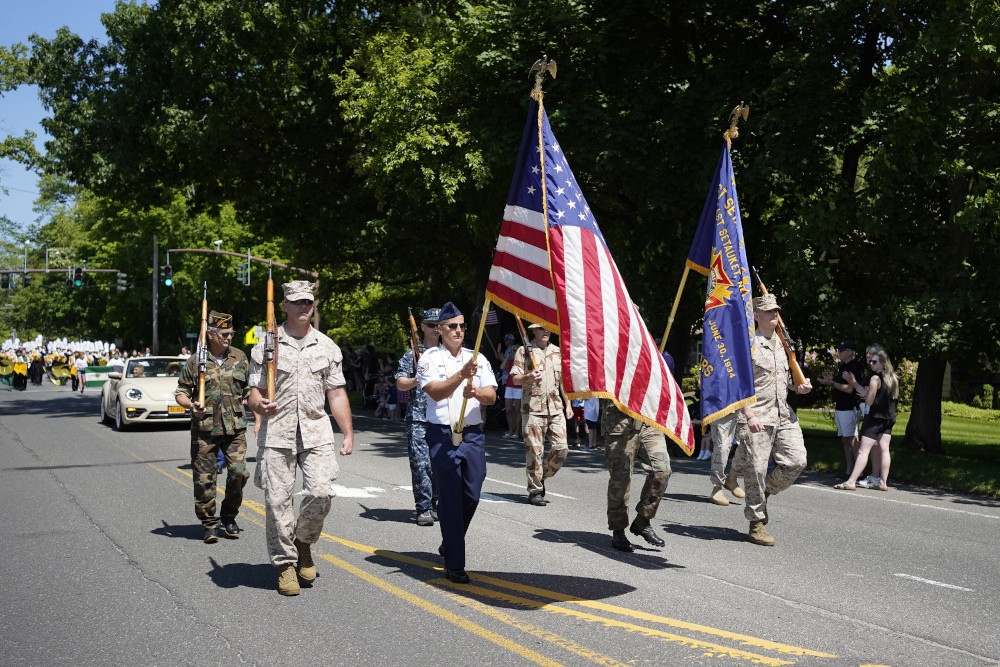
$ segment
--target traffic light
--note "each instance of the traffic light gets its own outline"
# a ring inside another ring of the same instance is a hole
[[[241,262],[237,268],[237,281],[241,284],[245,286],[249,285],[249,266]]]
[[[2,286],[2,289],[10,289],[10,275],[5,273],[0,276],[0,286]]]
[[[172,287],[173,283],[172,274],[172,267],[168,264],[161,267],[161,274],[163,281],[164,285],[168,287]]]
[[[76,288],[82,286],[83,282],[83,268],[77,267],[73,269],[73,284]]]
[[[30,286],[31,282],[31,278],[30,274],[25,273],[24,275],[23,273],[22,287],[26,287]]]
[[[127,274],[120,272],[116,272],[116,291],[121,292],[126,291],[127,287]]]

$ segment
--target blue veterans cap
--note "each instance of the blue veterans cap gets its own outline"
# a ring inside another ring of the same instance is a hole
[[[453,303],[449,301],[440,309],[438,322],[443,321],[462,316],[461,311]]]
[[[422,321],[429,322],[437,322],[440,320],[440,316],[441,310],[438,308],[430,308],[422,311],[421,317]]]

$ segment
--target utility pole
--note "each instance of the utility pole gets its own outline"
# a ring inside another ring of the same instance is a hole
[[[152,282],[152,338],[151,351],[153,355],[159,355],[158,326],[158,293],[159,275],[158,252],[157,236],[153,235],[153,242]]]

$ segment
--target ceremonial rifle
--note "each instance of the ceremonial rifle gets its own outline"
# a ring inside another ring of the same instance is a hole
[[[408,306],[408,315],[410,331],[410,345],[413,356],[413,360],[414,378],[417,374],[417,364],[419,357],[418,329],[411,308]]]
[[[785,350],[793,380],[793,384],[796,386],[806,383],[806,379],[797,361],[796,355],[791,337],[779,313],[777,317],[778,323],[776,329],[781,343]],[[763,295],[769,294],[760,277],[756,267],[750,266],[757,280]]]
[[[277,329],[274,306],[274,288],[271,263],[269,262],[269,270],[266,293],[266,328],[264,344],[264,359],[267,376],[267,384],[265,398],[269,401],[273,401],[275,396],[275,384],[277,356],[276,340],[277,336]]]
[[[515,320],[517,324],[527,359],[530,366],[530,371],[534,371],[536,369],[533,357],[530,352],[528,337],[520,317],[515,316]]]
[[[205,402],[205,379],[207,364],[207,319],[208,315],[207,302],[207,280],[203,284],[203,296],[201,318],[201,324],[198,342],[197,355],[198,385],[198,404],[204,408]]]

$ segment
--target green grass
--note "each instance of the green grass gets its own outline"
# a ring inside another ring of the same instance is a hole
[[[892,460],[889,477],[890,484],[903,483],[975,494],[1000,499],[1000,422],[971,419],[945,414],[942,418],[942,430],[943,454],[934,454],[903,449],[901,445],[909,417],[909,413],[899,413],[890,448]],[[843,471],[845,463],[841,441],[837,436],[831,412],[807,410],[799,410],[799,418],[805,437],[810,470],[833,473]],[[997,412],[981,410],[977,413]]]

